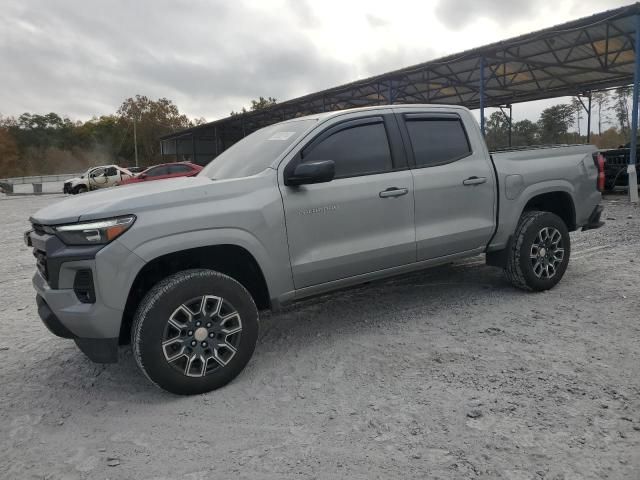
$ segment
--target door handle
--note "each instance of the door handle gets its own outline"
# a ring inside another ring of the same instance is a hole
[[[385,198],[402,196],[407,194],[408,192],[408,188],[403,188],[391,187],[384,190],[379,193],[380,198]]]
[[[467,186],[472,185],[477,185],[482,184],[487,182],[487,178],[485,177],[481,177],[473,176],[468,178],[463,181],[463,185]]]

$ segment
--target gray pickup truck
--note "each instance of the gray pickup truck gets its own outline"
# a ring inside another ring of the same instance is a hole
[[[509,281],[523,290],[538,291],[552,288],[564,275],[570,256],[570,231],[602,226],[599,183],[604,178],[596,149],[590,145],[566,146],[489,153],[472,113],[458,106],[398,105],[324,113],[275,124],[250,134],[217,157],[198,176],[86,193],[44,208],[31,217],[32,228],[24,237],[33,249],[38,268],[33,279],[40,318],[55,335],[72,339],[93,362],[117,362],[118,346],[131,342],[136,362],[150,380],[166,390],[180,394],[197,394],[221,387],[239,374],[253,354],[258,334],[258,311],[327,292],[484,253],[488,264],[503,268]]]

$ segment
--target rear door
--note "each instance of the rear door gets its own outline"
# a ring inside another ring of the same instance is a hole
[[[363,116],[340,117],[331,122],[288,161],[281,164],[280,179],[284,168],[292,168],[296,163],[323,160],[334,160],[336,169],[336,178],[330,182],[296,187],[280,186],[285,212],[290,255],[294,284],[298,289],[415,262],[415,234],[413,214],[413,180],[407,164],[394,114],[369,114]]]
[[[470,115],[463,121],[464,113],[445,113],[437,111],[417,113],[413,109],[397,114],[407,151],[414,178],[416,236],[418,261],[482,249],[486,246],[494,230],[496,214],[496,184],[492,165],[485,148],[473,148],[473,145],[485,145],[477,127],[470,123],[467,129],[465,123],[474,121]]]

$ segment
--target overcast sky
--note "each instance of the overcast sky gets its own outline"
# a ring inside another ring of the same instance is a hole
[[[267,0],[245,1],[183,0],[3,0],[0,26],[0,115],[15,115],[26,111],[40,113],[52,111],[80,120],[114,112],[125,98],[140,93],[154,98],[165,97],[173,100],[184,114],[211,120],[224,117],[261,95],[284,100],[351,81],[533,31],[630,3],[632,0],[508,0]],[[536,118],[541,109],[558,100],[515,105],[514,118]]]

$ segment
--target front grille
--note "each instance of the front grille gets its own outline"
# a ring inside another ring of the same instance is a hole
[[[48,281],[49,277],[47,265],[47,256],[45,252],[41,250],[33,249],[33,254],[36,259],[36,265],[38,270],[44,278]]]

